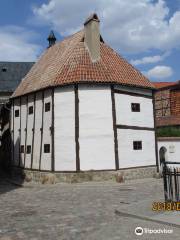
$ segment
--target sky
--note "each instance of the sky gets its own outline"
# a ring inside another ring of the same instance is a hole
[[[180,0],[1,0],[0,13],[0,61],[36,61],[48,46],[47,37],[52,28],[58,41],[60,41],[65,37],[70,35],[81,29],[85,20],[91,13],[96,12],[99,17],[101,34],[105,42],[145,75],[152,81],[176,81],[180,79],[180,69],[179,65],[180,51]]]

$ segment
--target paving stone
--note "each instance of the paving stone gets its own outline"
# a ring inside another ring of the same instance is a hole
[[[19,239],[28,240],[62,240],[89,240],[97,240],[138,239],[134,232],[136,226],[149,227],[161,227],[170,228],[165,224],[159,224],[155,222],[150,222],[143,220],[118,215],[114,212],[117,210],[135,214],[149,214],[152,206],[152,201],[163,200],[163,190],[162,179],[153,179],[147,179],[131,180],[124,183],[118,183],[110,181],[100,182],[86,182],[73,184],[61,183],[50,185],[45,185],[34,183],[28,183],[23,187],[19,187],[11,184],[5,180],[0,179],[0,240],[15,240]],[[179,239],[180,229],[173,227],[174,232],[170,239]],[[168,239],[169,236],[159,235],[154,237],[149,235],[147,239]],[[143,206],[149,206],[149,210]]]

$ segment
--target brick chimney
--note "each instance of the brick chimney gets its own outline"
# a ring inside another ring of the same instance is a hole
[[[85,35],[85,39],[84,41],[87,47],[90,54],[90,55],[92,62],[96,62],[96,61],[100,60],[100,37],[99,24],[100,20],[98,18],[97,14],[95,13],[91,15],[90,16],[85,22],[84,25]]]

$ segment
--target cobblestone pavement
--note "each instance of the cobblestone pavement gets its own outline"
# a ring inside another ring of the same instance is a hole
[[[117,215],[115,211],[129,212],[136,215],[144,213],[154,214],[151,210],[151,205],[153,201],[159,201],[163,198],[162,179],[145,179],[141,180],[130,181],[126,183],[102,182],[93,182],[77,184],[62,184],[50,185],[26,184],[25,187],[18,187],[9,183],[4,180],[0,181],[0,240],[15,240],[19,239],[28,240],[57,240],[87,240],[94,240],[145,239],[180,239],[180,228],[136,218],[129,216]],[[137,226],[149,228],[173,229],[173,234],[145,234],[142,236],[136,236],[134,231]],[[149,201],[149,209],[143,207],[146,201]]]

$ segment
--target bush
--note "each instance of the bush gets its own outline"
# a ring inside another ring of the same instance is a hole
[[[172,127],[168,126],[166,127],[162,127],[157,129],[157,137],[180,137],[180,127]]]

